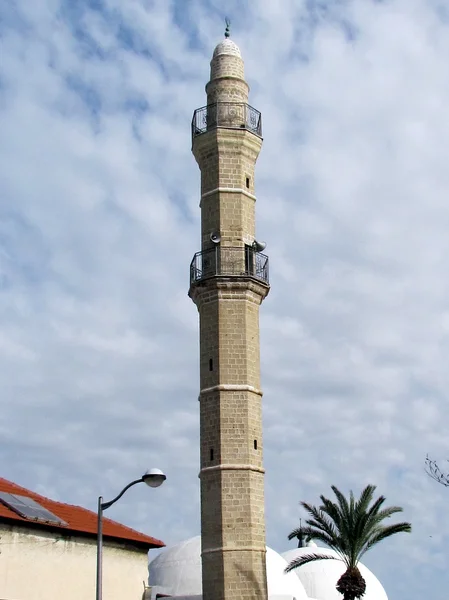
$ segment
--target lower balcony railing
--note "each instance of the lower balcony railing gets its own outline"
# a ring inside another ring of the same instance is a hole
[[[196,253],[193,258],[190,267],[190,283],[193,284],[204,279],[216,276],[232,276],[253,277],[269,284],[269,262],[267,256],[254,250],[251,246],[239,247],[227,247],[215,246],[217,247]]]

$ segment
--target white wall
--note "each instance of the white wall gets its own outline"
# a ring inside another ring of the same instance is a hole
[[[96,568],[96,540],[74,536],[67,537],[62,534],[39,532],[34,528],[27,528],[0,524],[0,598],[7,600],[93,600],[95,596]],[[116,544],[112,545],[105,540],[103,555],[103,597],[107,600],[142,600],[144,593],[144,587],[148,582],[148,557],[146,551],[126,549],[124,545]]]

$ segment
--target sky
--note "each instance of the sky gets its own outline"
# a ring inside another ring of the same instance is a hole
[[[232,20],[232,37],[242,51],[252,105],[263,113],[264,143],[256,168],[257,238],[267,242],[272,288],[260,311],[267,543],[279,553],[295,546],[286,537],[303,516],[298,502],[319,503],[319,494],[332,495],[330,486],[357,493],[369,482],[393,505],[401,505],[414,530],[385,541],[366,555],[364,562],[383,583],[390,600],[445,600],[448,587],[449,521],[447,517],[449,490],[430,479],[423,469],[427,453],[449,468],[448,408],[449,298],[449,118],[449,9],[445,0],[258,0],[40,0],[10,0],[0,5],[0,427],[2,476],[49,497],[95,510],[99,494],[108,500],[149,467],[160,467],[168,479],[157,491],[138,485],[109,510],[108,516],[172,544],[199,533],[199,424],[198,313],[188,296],[190,258],[200,249],[200,173],[191,152],[190,123],[194,109],[204,105],[212,51],[223,36],[225,15]]]

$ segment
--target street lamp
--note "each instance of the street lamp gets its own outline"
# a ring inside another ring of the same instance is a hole
[[[127,490],[131,487],[142,482],[153,488],[159,487],[166,479],[166,476],[160,469],[154,468],[149,470],[139,479],[133,481],[124,487],[122,491],[112,500],[108,502],[103,502],[101,495],[98,499],[98,505],[97,538],[97,556],[96,579],[96,600],[102,600],[102,569],[103,539],[102,529],[103,521],[103,511],[111,506],[120,499]]]

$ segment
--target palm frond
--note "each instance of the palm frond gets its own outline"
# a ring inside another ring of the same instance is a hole
[[[363,489],[359,499],[356,504],[356,510],[359,512],[366,512],[373,498],[374,493],[377,487],[369,484]]]
[[[287,573],[295,569],[311,562],[323,560],[341,560],[335,556],[327,555],[311,554],[307,554],[293,559],[285,569],[284,572]]]
[[[335,486],[331,486],[331,488],[336,496],[339,504],[339,506],[343,516],[347,519],[349,519],[350,515],[350,508],[347,500],[340,490]]]
[[[411,533],[411,524],[407,522],[402,522],[389,526],[382,527],[375,531],[368,541],[364,550],[362,554],[363,554],[375,545],[381,541],[398,533],[404,533],[402,532]]]
[[[344,516],[338,505],[333,502],[329,499],[321,496],[322,505],[320,507],[321,511],[327,514],[334,522],[336,527],[341,534],[341,528],[344,528]]]
[[[391,506],[393,507],[389,507],[382,510],[377,513],[377,517],[379,520],[383,520],[390,517],[395,514],[402,512],[403,512],[403,508],[398,506]]]
[[[354,554],[359,557],[368,540],[369,534],[379,521],[378,511],[386,499],[381,495],[369,508],[369,504],[372,500],[376,487],[372,485],[368,485],[362,492],[360,499],[356,506],[353,526],[352,537],[358,541],[354,547]]]
[[[359,514],[360,520],[361,525],[363,522],[364,528],[369,528],[374,525],[379,521],[379,512],[381,507],[385,501],[385,497],[381,496],[376,500],[375,500],[371,507],[367,507],[367,510],[363,512],[362,507]]]
[[[310,527],[309,534],[310,539],[322,539],[322,537],[326,537],[333,540],[341,539],[338,533],[331,523],[325,524],[327,523],[320,524],[311,520],[306,522],[306,527]]]
[[[305,526],[303,529],[303,533],[305,537],[311,540],[319,541],[332,548],[333,548],[335,538],[333,536],[329,535],[322,531],[309,527]]]
[[[292,531],[288,536],[288,540],[291,540],[299,537],[303,533],[303,529],[302,526],[299,527],[293,530]]]
[[[338,529],[339,527],[339,538],[338,542],[340,551],[345,557],[349,568],[356,565],[356,558],[353,551],[352,536],[351,529],[352,529],[354,506],[354,497],[351,490],[349,502],[347,500],[340,490],[335,486],[331,486],[332,489],[337,499],[338,504],[334,504],[339,516]]]
[[[313,527],[322,531],[331,536],[338,536],[338,531],[335,526],[332,522],[323,511],[316,507],[308,505],[305,503],[301,503],[304,508],[306,508],[311,516],[311,518],[306,520],[306,524],[311,527]]]

